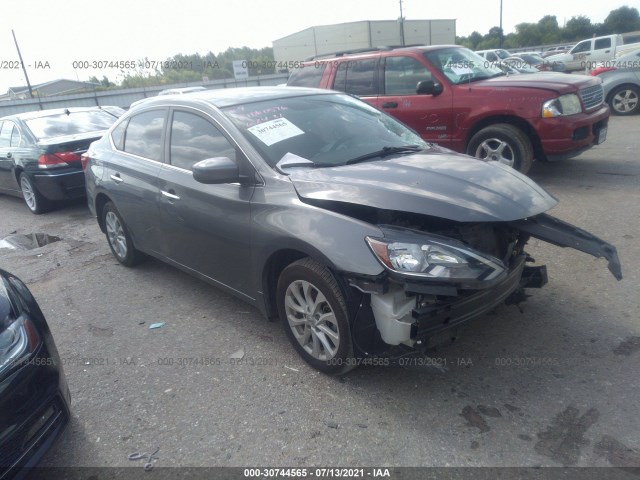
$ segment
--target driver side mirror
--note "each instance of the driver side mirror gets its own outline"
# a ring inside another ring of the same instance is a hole
[[[434,95],[434,96],[439,94],[443,91],[443,87],[440,83],[430,80],[420,81],[417,85],[416,93],[423,95]]]
[[[205,184],[215,184],[234,183],[240,181],[240,175],[238,165],[235,161],[227,157],[214,157],[197,162],[192,167],[193,176],[196,181]]]

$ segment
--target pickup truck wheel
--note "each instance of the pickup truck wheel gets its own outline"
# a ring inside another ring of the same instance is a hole
[[[35,214],[40,214],[51,210],[52,206],[51,202],[44,197],[37,189],[32,181],[25,173],[21,173],[19,177],[19,182],[24,201],[31,212]]]
[[[609,104],[613,114],[623,116],[635,114],[640,110],[640,103],[639,99],[640,95],[640,89],[632,85],[625,85],[615,88],[611,93],[609,99]]]
[[[279,315],[286,333],[293,346],[306,362],[321,372],[336,375],[344,374],[355,367],[353,348],[346,305],[344,296],[331,272],[321,264],[309,258],[304,258],[291,264],[284,269],[279,278],[277,288],[277,303]]]
[[[495,124],[484,128],[475,134],[468,143],[466,154],[490,161],[497,161],[513,168],[524,174],[528,172],[533,162],[533,148],[531,142],[525,133],[516,127],[506,124]]]
[[[120,263],[128,267],[132,267],[138,263],[142,256],[141,252],[135,249],[133,242],[126,226],[114,204],[111,201],[105,204],[102,212],[105,229],[105,233],[111,250],[113,254]]]

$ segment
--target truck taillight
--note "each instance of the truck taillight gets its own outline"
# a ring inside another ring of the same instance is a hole
[[[66,165],[70,162],[75,162],[80,160],[80,156],[72,152],[60,152],[53,154],[41,154],[38,160],[38,165],[42,168],[46,168],[52,166],[62,166]]]

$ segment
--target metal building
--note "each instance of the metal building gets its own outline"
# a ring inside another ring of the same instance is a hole
[[[363,21],[312,27],[273,41],[274,58],[276,62],[298,62],[313,56],[349,50],[363,49],[368,47],[409,45],[414,44],[430,45],[439,44],[455,44],[456,26],[456,19],[439,19],[437,20],[405,20],[402,24],[397,20]],[[404,30],[404,42],[402,36],[402,30]]]

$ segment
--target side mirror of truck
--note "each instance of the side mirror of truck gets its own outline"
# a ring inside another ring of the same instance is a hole
[[[422,95],[434,95],[434,96],[439,94],[443,91],[443,87],[440,83],[430,80],[420,81],[417,85],[416,93]]]

